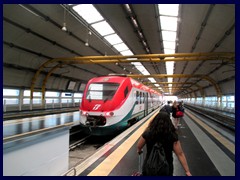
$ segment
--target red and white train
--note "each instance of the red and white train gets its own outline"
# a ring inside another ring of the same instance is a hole
[[[108,75],[110,76],[97,77],[90,80],[87,84],[84,91],[80,108],[80,124],[86,133],[94,135],[109,135],[114,134],[125,129],[130,125],[142,118],[157,108],[162,104],[163,98],[162,94],[144,85],[129,77],[117,75]]]

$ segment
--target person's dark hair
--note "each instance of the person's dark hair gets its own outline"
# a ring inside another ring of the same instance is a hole
[[[158,137],[159,135],[162,136],[162,135],[165,136],[165,135],[174,133],[176,131],[171,121],[169,114],[165,112],[159,112],[149,124],[148,128],[151,133],[152,138]]]

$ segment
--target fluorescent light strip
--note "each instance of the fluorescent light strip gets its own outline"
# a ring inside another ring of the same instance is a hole
[[[174,54],[175,52],[176,46],[177,32],[178,14],[179,8],[179,4],[158,4],[158,8],[160,16],[159,20],[160,20],[161,29],[163,42],[164,50],[165,54]],[[165,63],[166,67],[167,74],[171,75],[173,74],[174,62],[172,61]],[[169,89],[170,94],[172,90],[172,84],[170,84],[168,85]],[[168,78],[168,82],[173,82],[173,78]]]

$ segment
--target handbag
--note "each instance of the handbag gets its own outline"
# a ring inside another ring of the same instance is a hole
[[[176,114],[177,117],[183,117],[184,115],[185,114],[181,111],[177,111]]]
[[[184,113],[177,108],[176,116],[179,117],[183,117],[184,115]]]

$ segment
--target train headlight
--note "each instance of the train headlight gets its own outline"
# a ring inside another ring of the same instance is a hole
[[[85,111],[81,111],[81,115],[86,116],[88,116],[88,113]]]
[[[106,111],[105,116],[113,116],[114,114],[114,112],[107,112]]]

